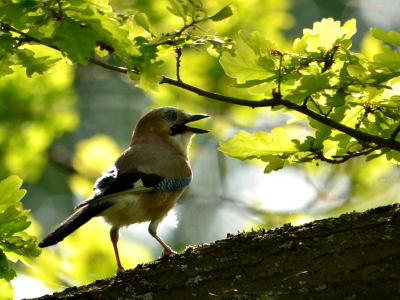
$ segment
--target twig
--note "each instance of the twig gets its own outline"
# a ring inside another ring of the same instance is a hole
[[[329,111],[325,114],[325,117],[328,117],[331,112],[332,112],[333,108],[333,107],[334,106],[330,107]]]
[[[177,55],[176,58],[176,73],[177,79],[178,81],[182,81],[180,77],[180,64],[181,60],[180,59],[182,55],[182,49],[181,47],[177,47],[175,51]]]
[[[356,152],[349,155],[337,156],[332,156],[333,159],[329,159],[324,156],[322,151],[320,151],[316,152],[316,157],[322,161],[327,162],[333,164],[338,164],[343,163],[348,160],[355,157],[367,155],[381,148],[379,146],[375,146],[365,151]],[[340,158],[342,160],[336,160]]]
[[[315,105],[318,110],[320,114],[324,115],[324,113],[319,106],[315,101],[312,96],[309,96],[309,98],[314,105]]]
[[[302,105],[303,107],[307,107],[308,99],[309,101],[310,96],[307,96],[304,100],[303,104]]]

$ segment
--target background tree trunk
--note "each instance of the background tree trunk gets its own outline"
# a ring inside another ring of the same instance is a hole
[[[59,299],[169,299],[177,300],[186,299],[346,299],[400,299],[400,204],[394,204],[360,213],[348,213],[339,217],[316,221],[301,226],[293,227],[289,224],[274,230],[245,232],[234,235],[228,234],[227,239],[195,247],[189,247],[181,254],[171,257],[166,257],[144,265],[140,265],[115,277],[95,282],[87,286],[70,288],[63,292],[37,298],[42,300]]]

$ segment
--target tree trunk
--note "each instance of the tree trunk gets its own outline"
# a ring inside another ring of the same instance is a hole
[[[171,299],[175,300],[186,299],[323,299],[400,299],[400,204],[394,204],[360,213],[348,213],[339,217],[316,221],[297,227],[286,224],[281,228],[240,233],[236,235],[228,234],[227,239],[195,247],[190,246],[182,254],[163,258],[127,271],[115,277],[98,281],[86,286],[70,288],[62,292],[37,298],[42,300],[59,299],[153,299]]]

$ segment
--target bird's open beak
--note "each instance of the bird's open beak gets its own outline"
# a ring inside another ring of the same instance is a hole
[[[188,119],[185,120],[184,124],[185,124],[196,121],[201,120],[207,118],[209,118],[209,116],[205,114],[199,114],[195,115],[191,115]],[[186,126],[188,131],[198,134],[208,133],[210,131],[208,130],[203,129],[187,126]]]

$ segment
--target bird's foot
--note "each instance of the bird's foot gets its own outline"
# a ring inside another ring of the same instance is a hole
[[[162,256],[161,256],[162,258],[168,256],[172,256],[178,254],[177,252],[168,247],[169,248],[164,248],[162,252]]]

